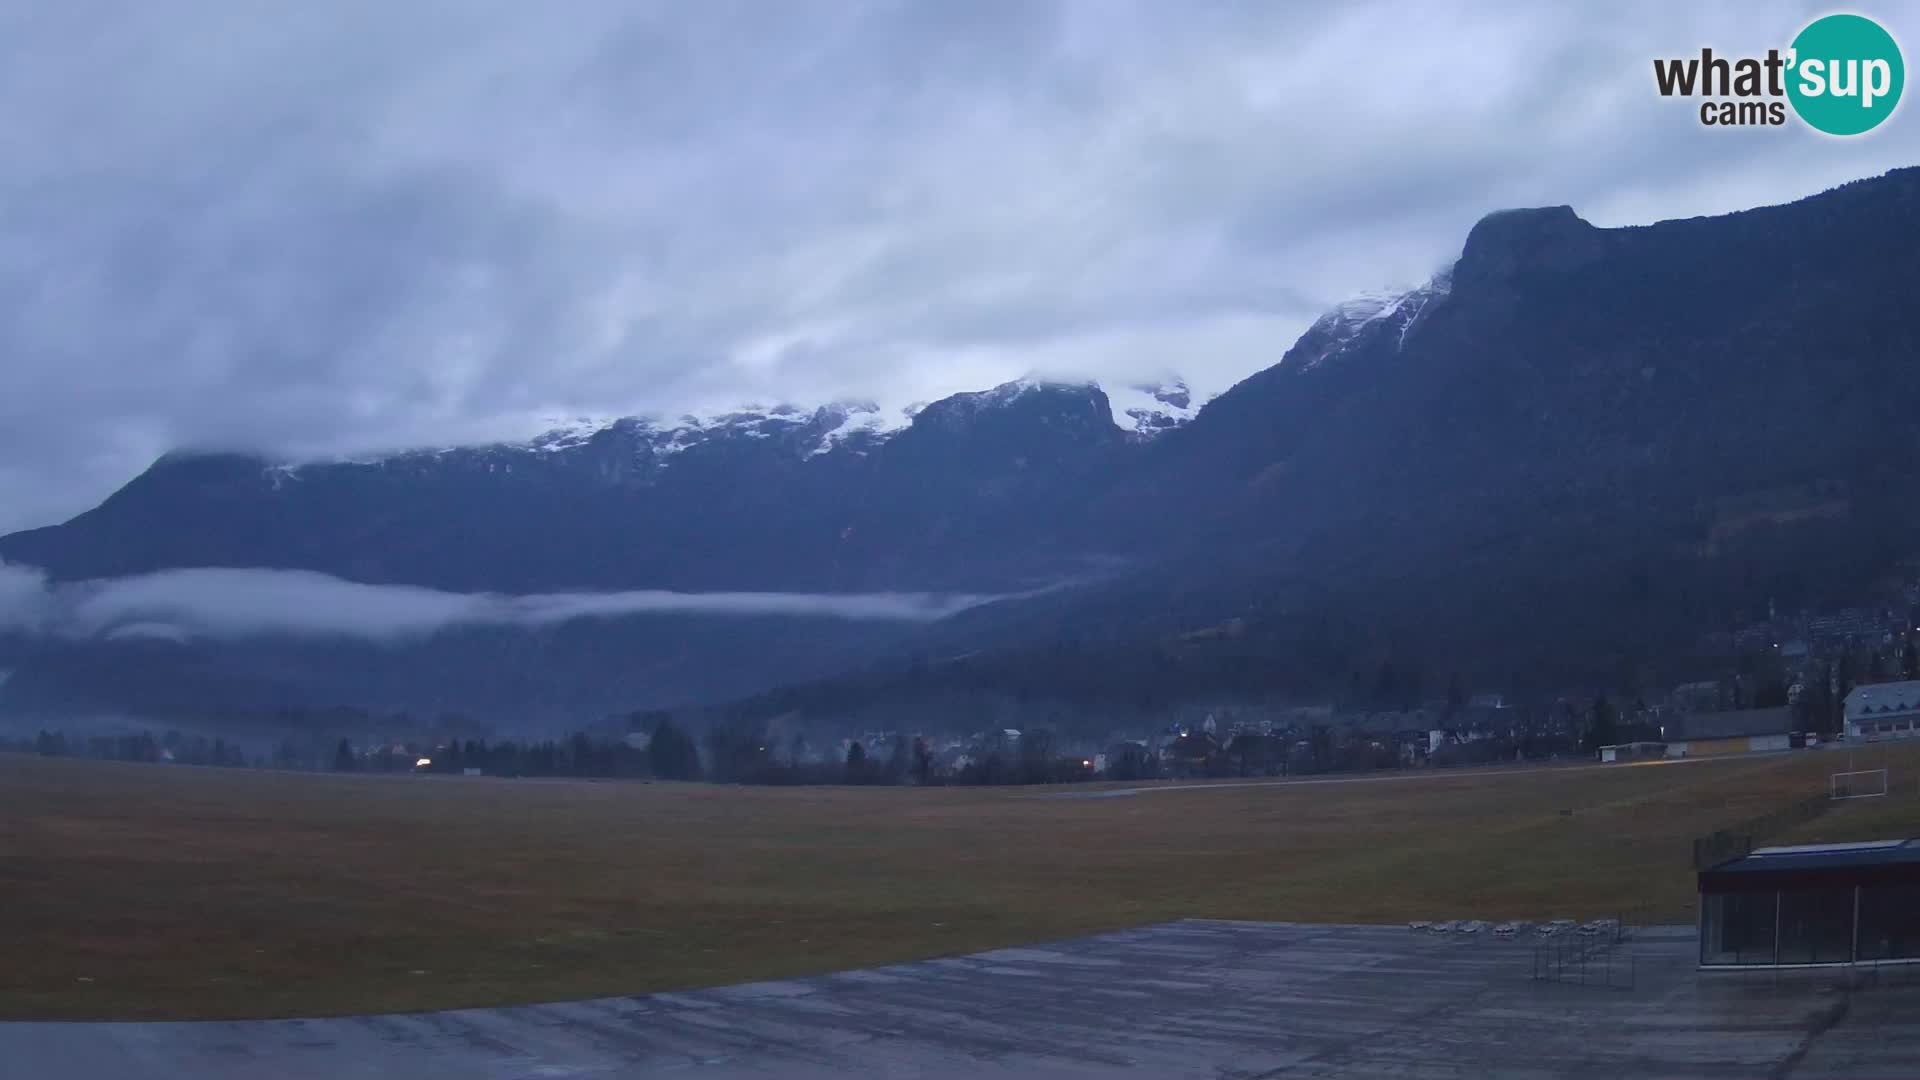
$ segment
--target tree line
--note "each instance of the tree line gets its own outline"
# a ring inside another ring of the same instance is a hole
[[[230,742],[223,737],[189,736],[170,730],[157,737],[150,731],[114,735],[68,736],[65,732],[42,729],[30,738],[12,738],[0,736],[0,751],[35,754],[51,757],[85,757],[99,760],[150,763],[168,762],[204,766],[240,767],[258,763],[250,761],[238,743]]]

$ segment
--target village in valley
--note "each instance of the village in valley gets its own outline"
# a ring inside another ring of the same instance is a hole
[[[752,727],[658,709],[605,718],[563,738],[489,730],[446,716],[430,724],[347,709],[293,714],[308,733],[270,741],[166,731],[45,731],[4,741],[6,748],[49,756],[315,771],[670,779],[781,785],[817,783],[983,785],[1269,777],[1545,762],[1677,759],[1869,743],[1920,736],[1920,584],[1908,584],[1879,606],[1787,614],[1769,610],[1767,618],[1703,636],[1700,652],[1721,667],[1722,675],[1679,683],[1662,692],[1603,693],[1589,690],[1526,696],[1468,688],[1454,675],[1439,694],[1427,693],[1418,676],[1383,664],[1374,681],[1341,702],[1174,704],[1155,720],[1091,735],[1084,716],[1067,731],[1048,723],[992,724],[969,731],[929,731],[912,723],[854,730],[778,717]]]

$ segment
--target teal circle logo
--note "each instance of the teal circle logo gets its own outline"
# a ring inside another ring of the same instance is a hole
[[[1792,43],[1787,93],[1794,110],[1806,124],[1829,135],[1850,136],[1865,133],[1883,122],[1897,107],[1904,84],[1904,65],[1898,45],[1887,31],[1871,19],[1851,14],[1834,14],[1817,19],[1802,30]]]

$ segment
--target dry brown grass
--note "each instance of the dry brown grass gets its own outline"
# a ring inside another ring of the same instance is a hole
[[[0,1017],[234,1017],[420,1009],[649,991],[775,977],[961,952],[1190,916],[1335,921],[1621,915],[1643,921],[1692,921],[1689,838],[1824,787],[1834,754],[1800,754],[1690,764],[1419,775],[1405,780],[1165,791],[1108,799],[1044,799],[1012,789],[747,789],[687,785],[328,776],[0,758]],[[1920,799],[1910,781],[1894,796],[1813,824],[1920,832]],[[1895,772],[1920,776],[1919,747],[1894,752]]]

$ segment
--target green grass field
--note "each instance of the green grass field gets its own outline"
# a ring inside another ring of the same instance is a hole
[[[1058,799],[1019,789],[761,789],[691,785],[312,775],[0,757],[0,1018],[254,1017],[454,1007],[662,990],[826,971],[1056,938],[1188,916],[1333,921],[1621,915],[1637,923],[1693,920],[1690,838],[1820,790],[1843,754],[1808,753],[1681,764],[1412,774],[1411,779],[1155,790],[1131,797]],[[1845,804],[1801,830],[1809,838],[1920,834],[1920,746],[1889,751],[1897,789],[1889,798]]]

